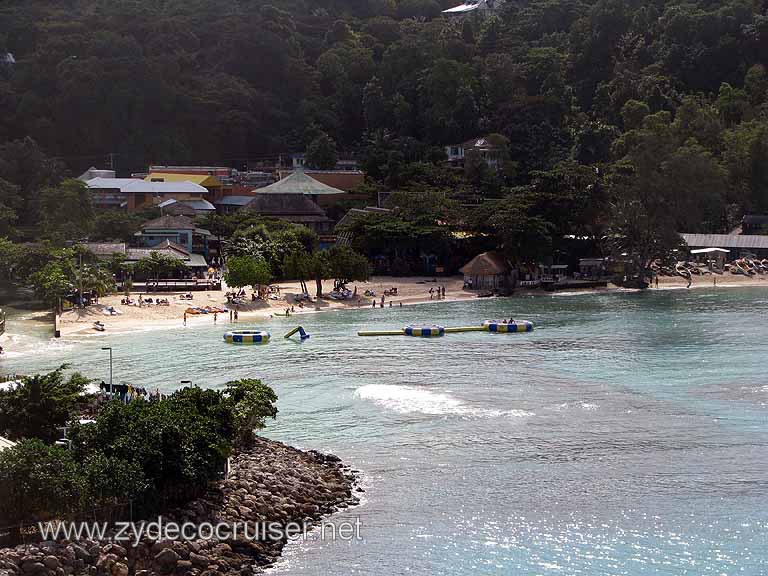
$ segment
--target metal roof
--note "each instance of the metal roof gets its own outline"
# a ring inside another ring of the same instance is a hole
[[[296,170],[295,172],[275,183],[265,187],[257,189],[258,194],[289,194],[318,195],[347,194],[345,192],[322,183],[306,174],[303,170]]]
[[[680,234],[690,248],[702,247],[739,248],[744,249],[768,249],[768,236],[764,235],[738,235],[716,234],[690,234],[685,233]]]
[[[157,172],[152,172],[143,179],[148,182],[191,182],[206,187],[221,187],[222,183],[218,178],[212,175],[202,174],[188,174]]]
[[[217,205],[244,206],[251,202],[253,200],[253,196],[226,196],[214,202]]]
[[[204,187],[189,181],[173,182],[152,182],[131,178],[107,178],[97,177],[86,182],[89,188],[98,190],[101,189],[118,190],[123,193],[171,194],[181,193],[198,194],[207,194],[208,190]]]

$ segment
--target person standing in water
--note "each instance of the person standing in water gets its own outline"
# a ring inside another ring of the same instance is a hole
[[[186,310],[183,315],[183,325],[186,326],[187,324],[187,315]]]

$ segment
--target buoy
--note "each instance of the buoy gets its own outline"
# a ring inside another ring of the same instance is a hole
[[[286,334],[284,336],[285,339],[288,339],[298,332],[302,341],[303,340],[310,338],[310,335],[306,332],[302,326],[298,326],[291,330]]]

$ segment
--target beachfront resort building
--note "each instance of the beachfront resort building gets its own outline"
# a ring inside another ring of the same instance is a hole
[[[724,234],[691,234],[683,233],[681,235],[688,247],[692,250],[711,248],[717,248],[728,250],[727,259],[728,261],[744,257],[768,258],[768,235]]]
[[[138,247],[151,249],[167,241],[183,248],[190,253],[208,255],[208,244],[212,234],[207,230],[198,228],[190,217],[166,215],[142,224],[141,230],[134,235]]]
[[[205,257],[201,254],[195,254],[183,246],[169,240],[164,240],[151,247],[130,247],[123,243],[99,242],[101,243],[87,242],[80,244],[101,260],[109,260],[115,257],[120,257],[126,264],[134,264],[143,259],[150,257],[152,252],[156,252],[162,255],[174,258],[182,261],[187,269],[185,274],[182,270],[180,276],[191,275],[201,277],[208,271],[208,264]],[[179,276],[179,270],[173,277]]]

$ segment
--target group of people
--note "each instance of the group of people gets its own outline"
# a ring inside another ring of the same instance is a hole
[[[445,299],[445,286],[439,286],[429,288],[430,300],[435,299]]]
[[[170,301],[166,298],[144,298],[141,293],[136,301],[128,296],[121,299],[121,305],[137,305],[142,308],[145,305],[149,306],[154,304],[160,306],[170,306]],[[192,295],[189,293],[188,298],[184,296],[180,297],[180,299],[192,299]]]
[[[114,398],[119,399],[124,403],[128,403],[132,401],[140,398],[151,401],[161,400],[162,396],[157,388],[154,392],[148,391],[142,387],[137,387],[127,384],[115,384],[111,386],[102,380],[99,386],[101,393],[106,396],[110,395]]]

